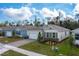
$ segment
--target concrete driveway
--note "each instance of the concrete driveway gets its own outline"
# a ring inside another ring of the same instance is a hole
[[[25,44],[27,44],[36,40],[27,39],[24,39],[14,42],[7,44],[10,45],[18,47],[21,46]]]

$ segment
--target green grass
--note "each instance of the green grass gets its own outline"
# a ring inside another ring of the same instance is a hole
[[[11,50],[8,51],[2,54],[2,56],[25,56],[25,55]]]
[[[20,37],[2,37],[4,38],[0,38],[0,43],[9,43],[17,41],[21,39]]]
[[[32,42],[30,43],[20,47],[21,48],[28,50],[29,50],[43,54],[51,56],[55,56],[53,55],[57,56],[61,54],[65,56],[70,56],[74,55],[75,56],[79,56],[79,48],[75,47],[76,46],[71,46],[69,41],[70,41],[68,38],[67,39],[60,43],[56,45],[59,49],[57,52],[53,51],[51,47],[52,46],[50,46],[46,44],[42,44],[37,42],[38,41]]]

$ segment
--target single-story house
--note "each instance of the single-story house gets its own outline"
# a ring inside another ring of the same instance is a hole
[[[22,37],[27,37],[27,30],[23,28],[19,27],[18,26],[15,30],[16,35]]]
[[[27,26],[27,34],[29,37],[29,39],[37,39],[38,37],[39,32],[42,32],[41,27],[29,26]]]
[[[70,32],[70,30],[56,25],[47,25],[36,27],[37,26],[33,26],[27,25],[29,26],[20,26],[6,27],[2,27],[3,32],[4,30],[5,36],[6,37],[12,37],[13,36],[13,32],[14,30],[15,34],[21,37],[25,37],[31,39],[37,39],[38,37],[39,32],[43,33],[44,31],[44,38],[48,38],[46,39],[53,38],[51,39],[56,38],[60,41],[64,39],[69,36]]]
[[[37,39],[38,37],[38,33],[42,31],[41,30],[39,27],[31,26],[19,26],[21,27],[16,27],[15,31],[16,31],[17,34],[21,37],[29,38],[30,39]]]
[[[2,32],[3,32],[5,37],[12,37],[13,35],[14,27],[10,27],[8,26],[6,27],[2,27]]]
[[[43,29],[45,38],[47,38],[58,39],[58,41],[61,41],[66,38],[70,35],[70,30],[56,25],[46,25],[48,26],[43,26]]]
[[[74,42],[75,45],[79,45],[79,28],[72,30],[72,35],[75,41]]]

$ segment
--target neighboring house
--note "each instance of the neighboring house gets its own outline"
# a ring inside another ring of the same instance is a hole
[[[23,28],[16,28],[15,31],[16,36],[18,36],[26,38],[27,36],[27,30]]]
[[[16,27],[16,29],[15,29],[17,34],[21,37],[25,37],[31,39],[37,39],[38,37],[38,33],[41,31],[39,27],[31,26],[19,26],[21,27]]]
[[[8,26],[6,27],[2,27],[2,31],[3,31],[5,37],[12,37],[13,35],[13,33],[14,27],[10,27]]]
[[[74,30],[72,30],[72,35],[75,40],[74,43],[75,45],[79,45],[79,28],[78,28]]]
[[[60,41],[64,39],[69,36],[70,32],[70,30],[56,25],[46,25],[38,27],[34,26],[33,26],[27,25],[29,26],[19,26],[9,27],[5,27],[1,29],[4,31],[5,35],[5,37],[12,37],[13,35],[13,31],[15,31],[17,33],[15,34],[21,37],[32,39],[37,39],[38,37],[39,32],[43,33],[44,30],[44,38],[48,38],[46,39],[52,38],[52,39],[56,38]]]
[[[27,29],[27,34],[29,37],[29,39],[37,39],[38,37],[39,32],[42,32],[41,27],[29,26],[25,29]]]
[[[45,38],[49,39],[48,38],[54,39],[58,39],[58,41],[61,41],[66,38],[70,35],[70,30],[56,25],[46,25],[48,26],[43,26],[43,29]]]

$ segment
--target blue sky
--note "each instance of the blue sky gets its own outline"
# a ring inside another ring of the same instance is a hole
[[[74,12],[73,11],[77,5],[78,4],[70,3],[32,3],[34,4],[30,3],[31,4],[25,3],[0,3],[0,22],[3,22],[7,20],[10,21],[24,20],[28,19],[29,21],[29,19],[32,20],[33,20],[35,13],[38,17],[42,18],[43,17],[52,17],[50,16],[55,14],[57,17],[57,14],[59,10],[63,12],[61,13],[66,16],[67,15],[71,15],[72,16]]]

